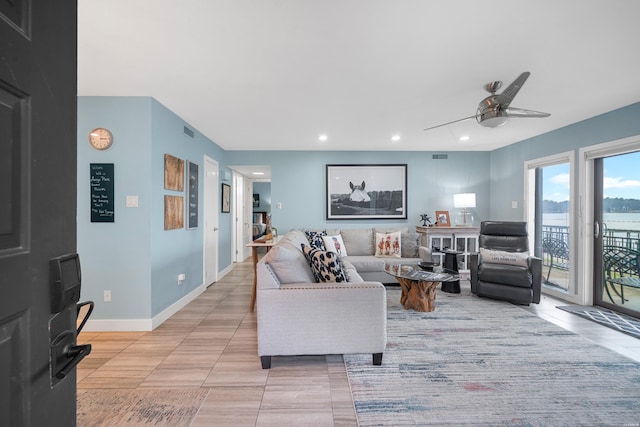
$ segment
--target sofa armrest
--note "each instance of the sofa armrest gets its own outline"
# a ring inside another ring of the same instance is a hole
[[[429,262],[433,262],[432,251],[432,249],[425,246],[419,246],[418,248],[419,256],[422,261]]]
[[[333,354],[358,353],[383,353],[386,343],[386,289],[380,282],[360,282],[358,283],[316,283],[284,284],[276,289],[259,289],[257,295],[258,355]]]

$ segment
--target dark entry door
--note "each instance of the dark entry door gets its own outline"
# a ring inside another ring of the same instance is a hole
[[[62,380],[53,382],[50,364],[50,346],[52,339],[64,330],[75,330],[75,307],[71,306],[56,314],[51,313],[49,259],[76,251],[76,26],[77,8],[75,0],[40,1],[18,0],[0,0],[0,426],[76,425],[76,380],[75,371]]]

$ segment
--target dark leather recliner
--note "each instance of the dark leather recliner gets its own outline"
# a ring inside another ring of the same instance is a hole
[[[528,235],[526,222],[496,221],[483,221],[481,225],[479,240],[479,247],[484,256],[479,253],[472,254],[470,259],[471,289],[472,293],[479,296],[508,301],[517,304],[539,303],[541,295],[542,269],[542,259],[528,255]],[[505,251],[512,254],[504,254]]]

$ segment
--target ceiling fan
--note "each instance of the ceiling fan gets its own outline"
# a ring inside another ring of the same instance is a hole
[[[502,126],[511,118],[543,118],[551,115],[548,113],[511,107],[509,106],[529,76],[531,72],[523,72],[520,76],[513,81],[502,93],[496,95],[496,91],[502,87],[502,81],[495,81],[487,83],[483,88],[491,94],[480,102],[475,115],[423,129],[424,131],[475,118],[478,123],[483,126],[492,128]]]

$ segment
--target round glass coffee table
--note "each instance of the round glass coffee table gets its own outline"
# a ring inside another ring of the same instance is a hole
[[[438,283],[459,280],[458,274],[451,274],[445,271],[421,271],[418,266],[395,264],[387,264],[384,271],[394,276],[401,286],[402,292],[400,300],[405,309],[412,309],[423,312],[430,312],[435,309],[436,291]]]

